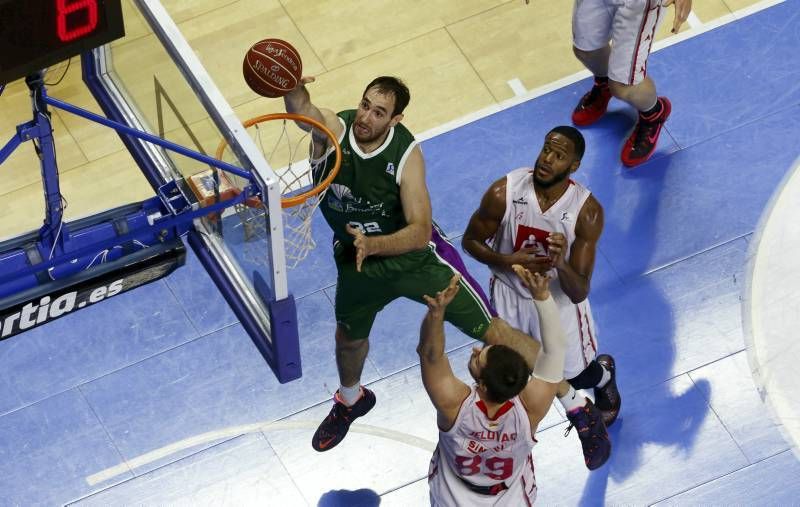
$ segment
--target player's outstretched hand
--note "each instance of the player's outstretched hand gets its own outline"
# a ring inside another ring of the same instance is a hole
[[[546,300],[550,296],[549,288],[550,276],[539,273],[533,273],[520,265],[514,265],[512,268],[523,283],[530,292],[533,298],[540,301]]]
[[[284,95],[285,100],[294,99],[295,101],[298,96],[308,95],[308,91],[305,89],[305,85],[314,82],[316,78],[313,76],[302,76],[295,87]]]
[[[362,264],[365,258],[371,255],[369,238],[359,229],[352,227],[349,223],[346,226],[346,231],[354,237],[353,245],[356,250],[356,271],[360,273]]]
[[[692,0],[666,0],[662,6],[667,7],[674,3],[675,9],[673,27],[671,31],[673,34],[678,33],[682,24],[687,20],[692,8]]]
[[[448,286],[443,290],[437,292],[435,297],[431,297],[427,295],[423,295],[423,298],[427,304],[430,313],[442,316],[446,308],[455,297],[459,290],[459,283],[462,275],[457,273],[451,278]]]

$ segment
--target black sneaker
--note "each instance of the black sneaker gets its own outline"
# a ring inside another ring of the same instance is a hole
[[[573,427],[577,428],[578,434],[582,447],[586,466],[590,470],[594,470],[600,467],[608,460],[611,450],[611,443],[600,412],[587,397],[585,406],[568,412],[567,417],[570,423],[565,433],[565,437]]]
[[[665,97],[659,97],[658,99],[662,107],[661,111],[651,119],[645,119],[640,115],[638,120],[631,134],[624,145],[621,155],[621,159],[624,165],[628,167],[633,167],[643,163],[649,159],[655,151],[656,147],[663,125],[671,114],[671,102]]]
[[[601,411],[602,417],[606,427],[610,427],[614,423],[618,416],[621,406],[621,397],[617,387],[615,369],[615,362],[612,356],[606,354],[602,354],[595,360],[611,373],[611,377],[607,384],[602,388],[594,388],[595,406]]]
[[[373,392],[361,386],[362,395],[355,404],[349,407],[344,404],[337,391],[334,396],[334,405],[330,412],[320,425],[312,438],[312,447],[320,453],[331,449],[340,443],[346,435],[353,420],[368,413],[374,406],[376,402],[376,398]]]

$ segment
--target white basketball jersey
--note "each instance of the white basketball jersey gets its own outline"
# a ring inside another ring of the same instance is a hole
[[[578,216],[585,202],[591,194],[589,190],[571,180],[564,194],[546,211],[542,212],[535,194],[533,179],[533,169],[525,167],[510,172],[506,177],[506,210],[500,226],[491,242],[492,247],[497,253],[510,254],[523,248],[530,247],[534,248],[537,255],[548,256],[548,245],[546,238],[550,233],[559,232],[565,236],[567,244],[565,259],[569,259],[570,250],[575,238],[575,228]],[[521,281],[513,272],[492,269],[494,277],[516,290],[520,296],[530,299],[530,294]],[[558,283],[552,283],[550,289],[558,303],[558,295],[565,297]],[[552,270],[551,276],[557,277],[557,270]]]
[[[432,505],[452,507],[474,505],[513,506],[532,505],[536,494],[536,488],[531,451],[536,442],[531,432],[529,417],[518,396],[508,401],[498,410],[493,419],[488,418],[486,406],[472,386],[470,393],[462,404],[453,427],[448,431],[439,431],[439,443],[431,461],[428,478]],[[476,486],[494,486],[505,483],[506,489],[495,495],[476,493],[463,483],[462,479]]]
[[[537,255],[548,256],[547,236],[553,232],[561,233],[566,237],[567,249],[564,256],[568,260],[575,240],[575,231],[578,215],[592,192],[571,180],[564,194],[546,211],[542,213],[534,188],[532,168],[520,168],[509,173],[506,178],[506,209],[501,224],[491,242],[491,247],[498,253],[509,254],[526,247],[533,247]],[[551,278],[550,291],[558,307],[562,326],[568,337],[568,348],[565,360],[564,378],[570,379],[577,375],[595,358],[597,349],[596,332],[588,297],[576,306],[563,291],[559,282],[557,269],[549,272]],[[537,339],[541,336],[539,328],[538,315],[532,303],[522,304],[532,299],[530,293],[515,273],[492,268],[491,292],[492,303],[499,315],[512,326],[525,332]]]

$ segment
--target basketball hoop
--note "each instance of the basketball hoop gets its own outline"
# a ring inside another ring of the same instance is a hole
[[[281,204],[284,229],[284,241],[287,266],[292,269],[316,247],[311,226],[314,212],[320,204],[331,183],[338,173],[341,163],[341,149],[335,134],[322,123],[312,118],[292,113],[274,113],[260,116],[246,120],[243,124],[278,177],[281,194]],[[236,206],[235,210],[241,220],[246,241],[255,236],[262,238],[268,235],[269,211],[260,198],[254,197],[246,201],[245,205]],[[195,179],[213,177],[214,196],[224,197],[225,190],[236,196],[250,182],[237,176],[218,171],[216,176],[209,170],[192,177],[190,183]],[[217,147],[216,158],[222,160],[235,160],[224,138]],[[321,141],[297,125],[301,123],[324,135],[325,140]],[[334,163],[329,168],[328,159],[331,153],[335,153]],[[253,252],[254,257],[263,259],[263,252]],[[323,152],[318,158],[312,160],[313,154]],[[308,145],[308,152],[303,150]]]

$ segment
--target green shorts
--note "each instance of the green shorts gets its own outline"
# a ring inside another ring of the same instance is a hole
[[[469,274],[455,248],[444,240],[431,241],[426,249],[391,257],[368,257],[362,264],[362,269],[360,273],[355,270],[354,250],[337,242],[334,246],[334,255],[338,272],[335,308],[337,322],[351,339],[367,339],[376,316],[387,304],[400,297],[405,297],[426,305],[422,295],[435,296],[437,292],[447,287],[453,275],[459,271],[462,275],[460,291],[446,309],[445,319],[466,334],[476,339],[482,339],[495,313],[481,288]]]

